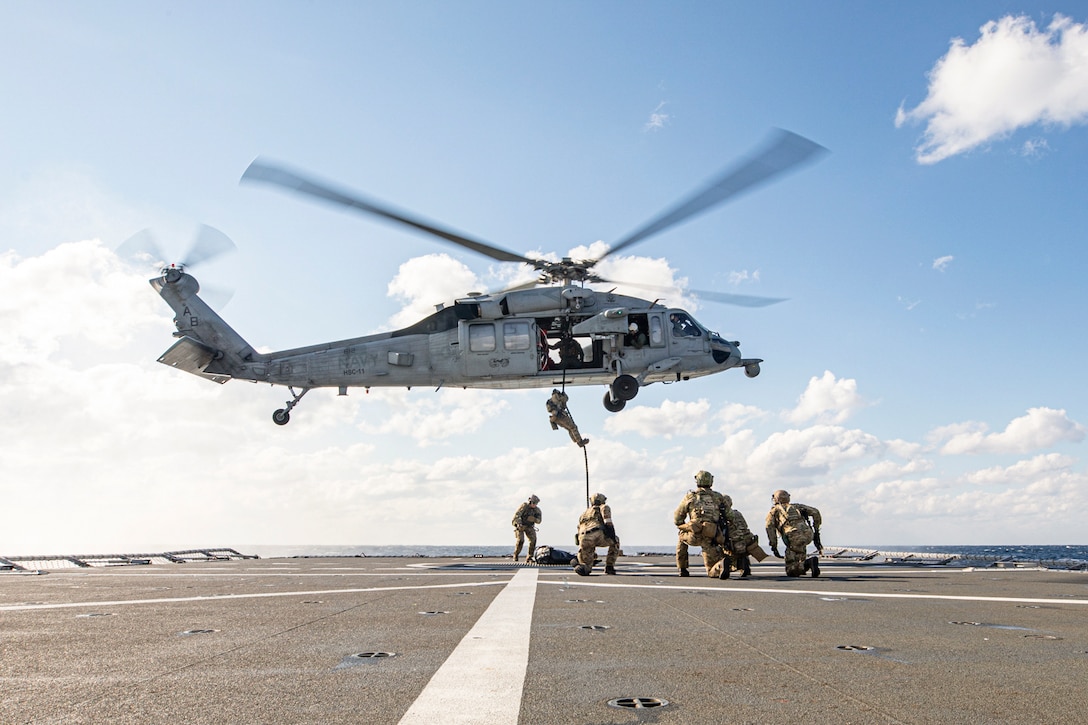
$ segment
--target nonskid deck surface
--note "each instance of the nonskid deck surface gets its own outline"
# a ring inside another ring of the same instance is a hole
[[[820,579],[784,577],[781,562],[769,558],[748,579],[710,580],[694,567],[690,578],[678,578],[670,556],[621,557],[617,576],[578,577],[567,567],[530,567],[496,559],[343,558],[239,560],[0,574],[0,722],[9,723],[434,723],[788,723],[806,721],[866,723],[1019,723],[1081,720],[1084,682],[1088,680],[1088,573],[1037,569],[961,569],[827,561]]]

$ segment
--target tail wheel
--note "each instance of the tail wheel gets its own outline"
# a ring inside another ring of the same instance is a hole
[[[604,406],[608,411],[613,413],[621,411],[626,406],[626,401],[622,399],[613,400],[611,392],[606,392],[603,399]]]
[[[627,401],[633,399],[637,395],[639,388],[639,383],[632,375],[624,374],[619,376],[612,382],[611,387],[612,394],[615,399],[622,401]]]

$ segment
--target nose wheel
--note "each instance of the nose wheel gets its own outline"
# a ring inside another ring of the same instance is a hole
[[[303,389],[297,394],[292,386],[288,388],[292,396],[292,400],[286,402],[285,408],[277,409],[272,416],[274,423],[281,426],[286,425],[290,420],[290,411],[296,406],[303,396],[307,393],[309,389]]]

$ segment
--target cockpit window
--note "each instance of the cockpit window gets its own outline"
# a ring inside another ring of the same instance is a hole
[[[698,337],[702,336],[702,332],[698,326],[685,312],[675,311],[669,314],[669,319],[673,337]]]

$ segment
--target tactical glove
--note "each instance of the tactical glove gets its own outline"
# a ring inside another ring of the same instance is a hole
[[[819,529],[815,529],[814,532],[813,542],[818,551],[822,552],[823,550],[822,543],[820,537],[820,533]]]
[[[603,530],[606,536],[610,539],[614,541],[618,541],[618,538],[616,534],[615,529],[613,524],[610,523],[603,526]]]

